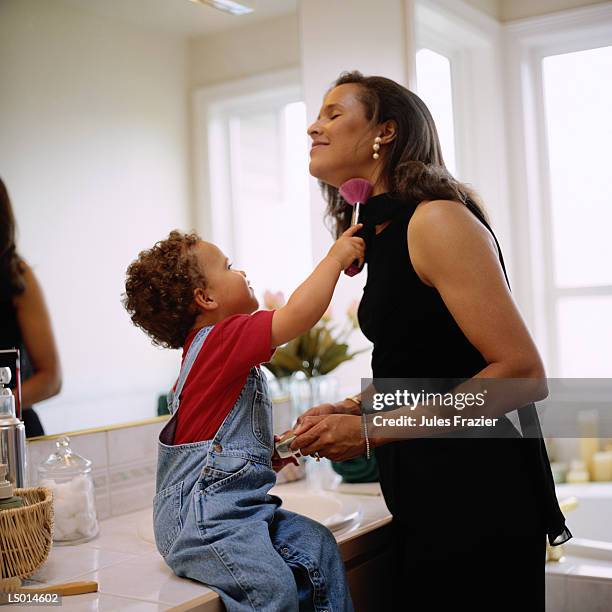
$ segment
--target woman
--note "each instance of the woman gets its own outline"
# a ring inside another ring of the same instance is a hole
[[[373,343],[372,367],[374,378],[545,378],[541,358],[509,292],[498,244],[472,191],[446,171],[433,119],[420,98],[391,80],[354,73],[343,73],[326,96],[318,118],[307,130],[312,139],[310,173],[321,181],[336,236],[350,224],[350,211],[338,195],[338,186],[353,176],[367,178],[375,185],[364,214],[368,278],[358,312],[361,329]],[[543,442],[536,439],[424,437],[396,441],[380,438],[372,439],[385,501],[394,517],[394,609],[445,610],[463,603],[471,610],[544,609],[545,534],[557,544],[570,537],[555,498]],[[358,397],[315,407],[301,417],[292,448],[338,461],[364,454],[365,449]],[[506,416],[501,425],[510,431]]]
[[[20,349],[20,364],[22,381],[22,419],[24,421],[27,438],[45,434],[43,427],[32,405],[59,393],[61,386],[61,372],[59,358],[48,313],[41,288],[32,270],[16,251],[15,236],[15,222],[10,200],[6,187],[0,178],[0,349],[16,348]]]

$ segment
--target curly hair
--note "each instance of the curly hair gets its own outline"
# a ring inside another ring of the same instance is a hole
[[[169,235],[167,239],[159,241],[150,249],[140,252],[137,259],[130,264],[126,273],[125,292],[122,297],[122,302],[134,324],[144,330],[151,339],[154,345],[177,349],[183,346],[189,331],[194,325],[198,312],[194,299],[194,289],[206,287],[206,280],[200,268],[193,248],[201,238],[195,233],[186,234],[174,229]]]
[[[24,274],[24,264],[17,251],[16,244],[16,225],[9,195],[4,182],[0,178],[0,300],[12,300],[14,296],[22,294],[25,289]]]
[[[364,108],[367,121],[372,125],[391,120],[395,122],[397,129],[396,138],[390,143],[388,152],[383,159],[382,175],[388,178],[390,191],[409,201],[440,199],[454,200],[467,205],[478,217],[487,218],[479,197],[472,188],[454,178],[447,169],[444,162],[435,123],[428,108],[419,96],[392,80],[381,76],[364,76],[360,71],[342,72],[329,90],[343,84],[356,84],[360,86],[358,97]],[[349,227],[353,209],[347,206],[336,187],[319,181],[327,206],[325,218],[329,229],[337,238]]]

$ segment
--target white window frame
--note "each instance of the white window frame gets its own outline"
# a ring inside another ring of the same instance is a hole
[[[299,69],[287,69],[250,77],[196,90],[193,95],[193,121],[194,125],[193,150],[195,186],[195,217],[196,227],[204,239],[213,242],[227,252],[233,252],[233,222],[232,207],[226,204],[232,200],[231,171],[230,135],[228,117],[232,112],[243,111],[251,107],[255,110],[280,102],[289,103],[303,100]]]
[[[457,178],[472,185],[483,198],[485,208],[502,247],[508,274],[512,282],[514,264],[507,176],[507,153],[505,145],[505,127],[503,67],[503,30],[499,22],[460,0],[416,0],[414,8],[415,22],[415,49],[428,48],[449,58],[451,66],[456,165]]]
[[[509,124],[508,138],[515,233],[515,261],[519,283],[516,288],[528,322],[547,367],[547,375],[553,377],[559,375],[558,347],[556,329],[558,298],[569,296],[612,295],[612,287],[557,289],[554,282],[551,201],[542,71],[542,59],[547,56],[612,45],[612,4],[605,4],[566,11],[546,16],[521,20],[505,26],[505,49],[509,105],[513,112],[508,114]]]

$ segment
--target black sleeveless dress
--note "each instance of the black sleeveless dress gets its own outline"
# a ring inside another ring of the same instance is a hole
[[[522,438],[514,426],[515,438],[422,438],[386,444],[375,449],[384,498],[394,518],[394,610],[446,610],[465,606],[471,610],[544,610],[544,589],[545,535],[557,544],[571,537],[557,503],[543,440]],[[412,265],[407,244],[407,226],[418,203],[403,202],[386,193],[370,198],[364,210],[367,272],[368,276],[358,313],[361,330],[373,344],[372,364],[373,378],[470,378],[488,365],[478,350],[468,341],[448,310],[436,289],[421,282]],[[391,223],[376,236],[372,227],[391,218]],[[468,208],[491,230],[475,207]]]
[[[33,375],[33,369],[25,347],[23,341],[12,296],[6,287],[2,287],[0,298],[0,349],[5,349],[18,348],[20,351],[20,368],[22,383]],[[36,411],[30,406],[26,406],[22,408],[21,417],[25,426],[26,438],[44,435],[44,429]],[[9,387],[14,388],[16,381],[12,381]]]

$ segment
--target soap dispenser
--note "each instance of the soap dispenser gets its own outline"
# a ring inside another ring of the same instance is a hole
[[[5,464],[0,464],[0,511],[23,506],[23,499],[19,496],[14,496],[13,493],[14,489],[12,483],[5,479],[8,471],[8,466]]]
[[[0,367],[0,464],[7,465],[7,480],[17,487],[22,488],[26,486],[26,454],[25,431],[24,423],[17,418],[15,411],[15,399],[11,390],[5,386],[11,382],[11,371],[9,367]]]
[[[56,451],[49,456],[43,463],[38,466],[39,486],[49,488],[53,494],[54,516],[54,530],[53,541],[58,544],[79,544],[90,540],[98,534],[99,529],[96,513],[94,494],[94,486],[91,470],[92,462],[71,450],[69,437],[65,436],[56,441]]]

